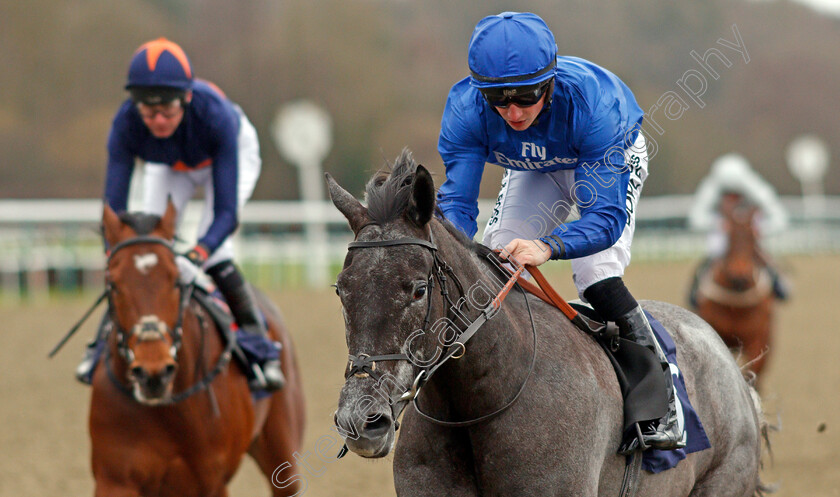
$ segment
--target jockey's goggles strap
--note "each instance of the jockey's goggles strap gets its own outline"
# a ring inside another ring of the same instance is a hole
[[[513,83],[529,80],[543,75],[554,69],[556,65],[556,57],[552,57],[552,61],[545,67],[533,73],[522,75],[502,77],[497,77],[483,76],[470,69],[471,76],[477,81],[481,83],[496,83],[498,84]]]

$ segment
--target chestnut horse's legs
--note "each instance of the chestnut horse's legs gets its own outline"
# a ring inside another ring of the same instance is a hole
[[[125,484],[105,481],[97,481],[95,485],[94,497],[140,497],[141,495],[139,489],[129,486]]]
[[[284,407],[282,393],[274,395],[270,411],[262,430],[253,443],[248,451],[270,483],[273,497],[283,497],[295,495],[306,487],[306,475],[298,462],[298,458],[307,456],[306,452],[295,457],[294,453],[300,451],[300,431],[294,421],[289,419],[287,415],[289,411],[288,406]],[[323,463],[319,461],[317,455],[309,454],[313,460],[309,462],[313,469],[323,467]],[[337,453],[340,447],[337,446],[333,452]]]

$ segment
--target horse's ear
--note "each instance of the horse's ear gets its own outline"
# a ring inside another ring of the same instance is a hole
[[[421,228],[425,226],[431,219],[434,212],[435,204],[435,191],[434,182],[430,173],[424,166],[418,164],[412,187],[412,194],[409,206],[406,212],[407,218]]]
[[[158,228],[163,232],[164,239],[173,240],[175,236],[177,215],[176,209],[170,197],[167,202],[167,206],[165,211],[158,224]]]
[[[326,180],[330,197],[336,207],[347,219],[354,234],[369,221],[367,210],[355,197],[340,186],[332,177],[329,173],[325,173]]]
[[[102,223],[103,235],[108,245],[112,247],[118,243],[118,236],[122,226],[122,223],[118,216],[109,205],[107,201],[104,204]]]

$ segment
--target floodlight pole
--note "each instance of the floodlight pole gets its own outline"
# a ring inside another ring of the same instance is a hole
[[[828,148],[822,140],[812,135],[804,135],[793,140],[787,149],[787,160],[790,172],[800,181],[802,192],[802,208],[804,216],[811,220],[825,218],[825,200],[823,180],[829,165],[829,155]]]
[[[304,255],[307,272],[306,278],[309,287],[318,287],[326,284],[328,263],[328,237],[326,225],[326,214],[323,210],[324,193],[322,160],[327,156],[332,144],[331,128],[332,124],[329,114],[319,107],[309,101],[299,101],[288,104],[279,110],[272,125],[272,135],[278,148],[298,169],[299,190],[306,215],[305,236],[307,249]]]

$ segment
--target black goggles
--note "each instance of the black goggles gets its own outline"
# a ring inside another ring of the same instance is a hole
[[[537,104],[550,85],[550,80],[539,84],[522,87],[506,87],[484,88],[480,90],[485,99],[491,106],[499,108],[507,108],[512,104],[521,107],[529,107]]]
[[[131,98],[134,103],[142,103],[151,106],[168,104],[176,100],[184,100],[186,96],[186,91],[178,88],[162,87],[130,87],[129,91]]]

